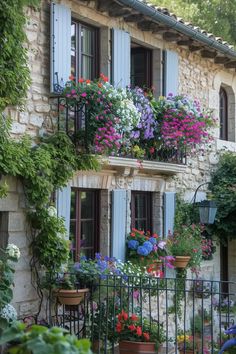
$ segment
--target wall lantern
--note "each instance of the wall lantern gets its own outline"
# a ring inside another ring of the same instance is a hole
[[[193,204],[199,207],[200,222],[203,224],[212,224],[214,223],[217,210],[216,202],[213,200],[205,200],[196,203],[196,196],[199,189],[202,185],[209,184],[209,181],[198,186],[194,194],[193,200]]]

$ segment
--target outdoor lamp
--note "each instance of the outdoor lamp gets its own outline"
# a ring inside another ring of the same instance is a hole
[[[198,208],[199,208],[200,222],[203,224],[212,224],[214,223],[217,210],[216,202],[213,200],[204,200],[198,203],[196,203],[196,196],[199,189],[202,185],[209,184],[209,182],[206,182],[198,186],[194,194],[193,200],[193,204],[197,204]]]

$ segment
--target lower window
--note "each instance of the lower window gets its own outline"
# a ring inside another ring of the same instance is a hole
[[[145,231],[152,231],[152,193],[150,192],[132,192],[131,199],[131,224],[132,228],[133,228]]]
[[[78,260],[82,256],[90,257],[94,257],[95,253],[99,251],[99,214],[98,216],[99,208],[99,191],[95,190],[81,189],[77,189],[73,188],[71,195],[71,205],[70,228],[70,233],[71,247],[73,256],[73,260]]]

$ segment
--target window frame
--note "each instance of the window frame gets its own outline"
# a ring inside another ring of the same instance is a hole
[[[77,83],[80,77],[82,77],[82,63],[83,63],[82,59],[84,54],[82,53],[81,44],[81,37],[82,27],[87,28],[93,31],[93,47],[94,55],[89,56],[94,58],[93,68],[92,71],[93,71],[92,75],[91,80],[93,80],[97,78],[99,74],[99,68],[100,64],[99,59],[99,39],[100,35],[99,28],[83,22],[72,18],[71,23],[71,27],[74,23],[75,27],[75,79]],[[71,62],[71,70],[72,68],[72,60]],[[84,77],[84,79],[90,79],[85,77]],[[88,56],[87,53],[86,56]]]
[[[130,77],[131,85],[134,86],[138,86],[135,84],[136,85],[132,85],[132,76],[133,78],[132,71],[132,57],[133,53],[144,53],[145,55],[145,59],[146,63],[145,68],[145,77],[147,84],[148,85],[143,85],[139,87],[146,89],[151,89],[153,82],[153,64],[152,66],[153,61],[152,57],[153,57],[152,49],[142,46],[138,46],[140,47],[131,47],[131,56],[130,58],[131,62],[130,73]]]
[[[93,198],[94,206],[94,216],[93,220],[94,230],[94,238],[93,247],[86,247],[93,250],[92,251],[94,256],[96,252],[99,252],[100,246],[100,195],[100,191],[96,189],[81,188],[73,187],[72,189],[75,193],[75,219],[70,219],[70,224],[71,226],[71,222],[75,222],[75,252],[73,256],[75,261],[79,261],[80,257],[80,252],[84,247],[80,247],[81,233],[81,222],[84,220],[89,220],[90,218],[86,219],[82,219],[81,216],[81,193],[84,192],[93,192],[94,194]]]
[[[223,86],[220,88],[219,97],[219,109],[220,127],[220,139],[223,140],[228,141],[228,96],[226,91]]]
[[[153,204],[152,206],[153,201],[153,197],[152,192],[138,191],[131,191],[131,228],[136,228],[135,225],[137,220],[146,220],[146,224],[147,228],[148,229],[144,230],[145,232],[149,231],[152,232],[153,226],[153,212],[152,214],[153,208]],[[139,218],[135,217],[135,197],[138,195],[146,195],[146,218]]]

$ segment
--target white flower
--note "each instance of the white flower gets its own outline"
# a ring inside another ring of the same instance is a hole
[[[8,322],[13,321],[17,319],[17,312],[15,308],[10,304],[8,304],[4,306],[0,311],[0,317],[1,317],[7,320]]]
[[[158,243],[158,247],[163,250],[166,246],[166,241],[161,241]]]
[[[57,210],[54,206],[50,206],[48,209],[48,215],[51,217],[56,217],[57,215]]]
[[[6,251],[11,258],[16,258],[18,260],[20,257],[20,251],[18,247],[16,245],[12,244],[8,244],[8,247],[7,245]]]

